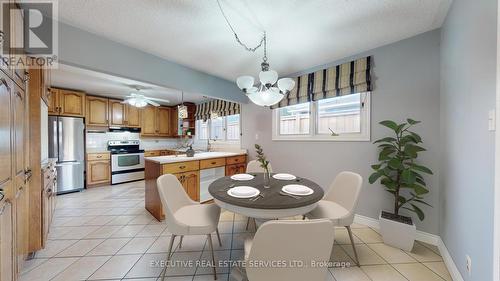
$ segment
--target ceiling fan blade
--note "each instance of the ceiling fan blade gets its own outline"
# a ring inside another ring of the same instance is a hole
[[[166,99],[155,98],[149,97],[145,97],[145,98],[150,100],[162,102],[166,103],[170,103],[170,101]]]
[[[150,104],[154,106],[158,107],[161,105],[157,103],[146,98],[145,101]]]

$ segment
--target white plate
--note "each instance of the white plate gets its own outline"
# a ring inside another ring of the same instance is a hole
[[[291,174],[283,173],[279,173],[274,175],[273,174],[273,179],[274,178],[278,180],[295,180],[296,178],[297,177]]]
[[[233,188],[232,188],[227,191],[227,194],[233,197],[238,198],[251,198],[256,196],[260,194],[260,191],[257,189],[253,187],[247,186],[238,186]]]
[[[292,185],[287,185],[283,186],[282,191],[286,193],[294,195],[303,196],[309,195],[314,193],[314,191],[310,188],[306,186],[302,185],[294,184],[290,184]]]
[[[231,175],[231,179],[239,181],[246,181],[254,179],[254,176],[253,176],[249,174],[236,174],[232,176]]]

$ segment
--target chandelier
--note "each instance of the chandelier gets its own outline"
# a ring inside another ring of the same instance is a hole
[[[290,78],[282,78],[278,80],[278,73],[270,68],[267,56],[267,39],[266,32],[264,32],[261,41],[257,46],[251,48],[242,43],[233,27],[225,14],[219,1],[217,0],[221,12],[224,17],[227,24],[233,33],[237,42],[241,45],[248,51],[254,52],[263,45],[264,53],[263,60],[261,64],[261,70],[259,74],[259,82],[256,86],[254,77],[246,75],[238,77],[236,81],[237,85],[248,97],[252,102],[260,106],[271,106],[280,102],[295,86],[295,81]]]

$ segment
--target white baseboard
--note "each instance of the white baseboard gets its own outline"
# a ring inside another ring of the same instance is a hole
[[[437,246],[439,250],[445,264],[451,276],[454,281],[464,281],[458,269],[454,263],[453,260],[440,236],[417,230],[416,236],[416,240],[429,244]],[[356,214],[354,220],[355,223],[365,225],[376,229],[380,229],[379,221],[380,220]]]
[[[440,252],[444,262],[451,276],[453,281],[464,281],[464,280],[461,275],[445,245],[441,238],[439,238],[438,248]]]

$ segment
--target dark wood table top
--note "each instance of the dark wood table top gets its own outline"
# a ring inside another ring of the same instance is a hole
[[[297,208],[313,204],[322,199],[324,195],[323,189],[317,184],[312,181],[302,178],[298,178],[295,180],[278,180],[271,177],[270,184],[270,188],[264,188],[264,173],[250,173],[255,176],[254,179],[247,181],[239,181],[233,180],[229,177],[220,178],[210,184],[209,189],[209,193],[217,200],[230,204],[242,207],[261,209],[284,209]],[[233,183],[236,186],[250,186],[259,189],[261,193],[264,197],[254,201],[252,201],[247,198],[236,198],[227,194],[227,191]],[[304,185],[314,190],[313,194],[305,196],[300,196],[301,198],[297,199],[284,195],[279,195],[282,187],[290,184],[299,184]]]

